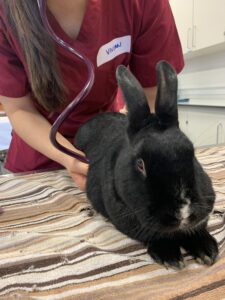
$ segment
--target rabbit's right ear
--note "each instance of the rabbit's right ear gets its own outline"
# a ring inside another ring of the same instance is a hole
[[[155,108],[156,114],[159,118],[162,124],[169,126],[174,125],[178,125],[178,120],[177,97],[177,76],[176,72],[173,68],[168,62],[164,61],[160,61],[156,66],[157,76],[157,88],[158,86],[157,92],[156,103]]]
[[[143,89],[138,81],[132,73],[124,66],[120,64],[116,71],[116,75],[117,81],[122,91],[123,95],[127,108],[128,112],[129,128],[136,131],[142,128],[143,121],[149,116],[150,112],[146,96]]]

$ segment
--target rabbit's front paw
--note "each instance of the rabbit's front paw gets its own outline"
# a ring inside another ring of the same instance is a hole
[[[183,269],[185,266],[182,255],[181,253],[179,244],[176,241],[167,239],[159,239],[155,240],[151,240],[149,243],[148,248],[148,252],[150,255],[157,263],[162,264],[167,268],[170,267],[177,269]]]
[[[202,264],[211,265],[215,262],[218,255],[218,246],[216,241],[214,237],[210,235],[208,231],[206,229],[202,229],[198,231],[191,235],[187,235],[182,238],[181,244],[186,251],[195,258],[198,263]]]

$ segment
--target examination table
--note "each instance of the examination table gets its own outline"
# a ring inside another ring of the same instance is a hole
[[[225,185],[225,146],[196,149],[196,155],[212,179],[216,195],[215,210],[209,221],[209,229],[219,243],[220,254],[217,262],[210,267],[197,264],[190,256],[185,256],[187,267],[180,271],[168,269],[153,262],[143,245],[128,238],[119,232],[105,219],[92,211],[84,193],[80,192],[76,187],[65,170],[61,170],[12,175],[0,175],[0,204],[4,209],[4,213],[0,217],[0,299],[35,299],[108,300],[126,300],[195,299],[214,300],[225,299]]]

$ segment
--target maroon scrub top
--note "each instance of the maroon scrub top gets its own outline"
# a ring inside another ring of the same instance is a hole
[[[118,111],[118,102],[116,97],[117,87],[115,72],[118,65],[122,64],[128,66],[144,87],[156,86],[155,64],[160,60],[168,60],[179,73],[183,67],[183,55],[173,16],[167,0],[118,0],[114,1],[98,0],[89,0],[81,28],[76,40],[71,39],[62,29],[52,14],[48,12],[49,20],[56,34],[76,49],[87,56],[93,63],[95,70],[95,80],[93,88],[87,98],[76,109],[63,124],[60,131],[65,137],[71,141],[80,125],[96,114],[103,111]],[[0,3],[0,95],[15,98],[23,97],[31,92],[27,66],[19,43],[6,21],[2,8]],[[5,167],[12,172],[18,172],[48,169],[60,167],[57,163],[44,156],[29,146],[13,131],[11,144],[8,153]],[[69,91],[67,102],[70,103],[83,87],[87,79],[87,72],[84,63],[75,56],[60,46],[56,45],[59,66],[62,74],[62,78]],[[59,113],[52,114],[39,105],[34,99],[37,108],[52,124]],[[11,101],[20,101],[16,99]]]

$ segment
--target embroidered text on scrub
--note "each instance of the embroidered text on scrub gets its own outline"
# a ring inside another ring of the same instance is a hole
[[[122,54],[131,52],[131,36],[129,35],[127,36],[125,36],[117,38],[104,45],[101,47],[100,48],[97,55],[97,65],[98,67],[110,61],[116,57]]]
[[[106,49],[106,52],[108,55],[114,51],[118,48],[121,48],[122,46],[122,42],[115,44],[111,49],[110,47],[107,51]]]

